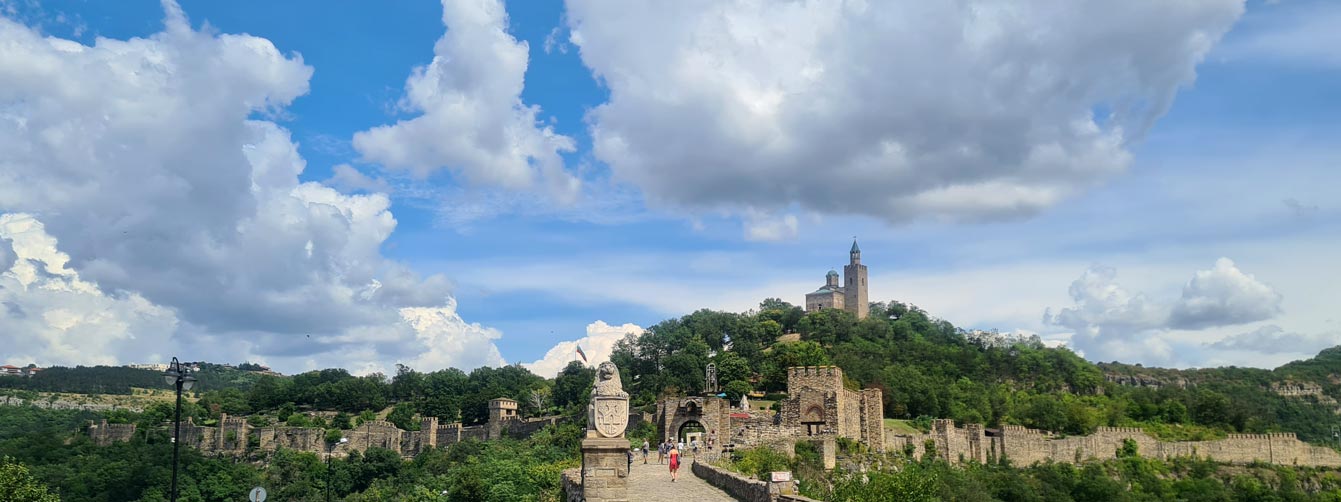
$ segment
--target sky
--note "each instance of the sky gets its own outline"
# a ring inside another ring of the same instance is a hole
[[[593,363],[607,357],[619,337],[701,308],[745,312],[770,296],[798,304],[842,264],[854,237],[869,268],[871,300],[908,302],[966,329],[1034,334],[1093,359],[1175,367],[1276,366],[1340,343],[1341,145],[1341,4],[1322,0],[1078,1],[631,1],[501,2],[496,0],[300,1],[0,0],[0,340],[6,364],[84,365],[196,360],[263,363],[287,373],[337,366],[361,373],[521,364],[551,377],[582,348]]]

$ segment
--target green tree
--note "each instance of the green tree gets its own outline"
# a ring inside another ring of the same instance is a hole
[[[347,430],[352,428],[351,418],[350,415],[344,412],[339,412],[332,417],[330,424],[331,427],[342,430]]]
[[[397,370],[396,374],[392,379],[389,391],[391,398],[402,401],[413,401],[418,399],[424,395],[427,387],[427,380],[425,375],[415,371],[408,366],[397,364]]]
[[[457,368],[449,368],[433,372],[426,375],[424,385],[424,396],[419,399],[418,409],[422,415],[436,417],[449,421],[456,421],[460,419],[463,397],[467,392],[469,376]]]
[[[420,429],[420,425],[419,421],[415,419],[415,408],[413,404],[409,403],[401,403],[396,405],[393,409],[387,416],[387,420],[402,430],[412,431],[416,431]]]
[[[741,381],[748,381],[753,375],[749,362],[744,358],[733,352],[721,352],[712,360],[716,364],[718,381],[720,382]]]
[[[0,460],[0,494],[3,494],[5,500],[15,502],[60,502],[59,497],[49,492],[46,486],[35,479],[24,465],[16,462],[11,457],[5,457]]]
[[[740,401],[741,396],[746,395],[753,390],[749,383],[741,380],[734,380],[729,382],[724,386],[723,391],[730,402],[737,403]]]
[[[581,409],[585,409],[595,377],[595,369],[588,367],[577,361],[572,361],[556,377],[553,387],[552,398],[555,405],[561,407],[570,407],[575,406]]]

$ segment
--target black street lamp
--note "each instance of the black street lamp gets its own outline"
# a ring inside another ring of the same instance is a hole
[[[334,447],[338,444],[344,444],[349,442],[348,437],[341,437],[337,442],[333,441],[329,442],[328,450],[328,454],[326,458],[326,464],[327,468],[326,475],[326,483],[325,498],[327,502],[331,501],[331,494],[330,489],[332,480],[331,461]]]
[[[176,399],[174,425],[172,461],[173,465],[171,483],[171,501],[176,502],[178,493],[177,482],[179,447],[181,404],[182,400],[182,391],[191,389],[197,379],[190,375],[190,370],[186,367],[182,366],[176,357],[173,357],[168,369],[163,375],[167,384],[175,386]]]

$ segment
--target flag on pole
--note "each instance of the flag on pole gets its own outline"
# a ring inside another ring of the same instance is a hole
[[[575,350],[576,354],[581,356],[582,359],[584,363],[588,361],[587,357],[583,350],[581,349],[580,345],[578,345]]]

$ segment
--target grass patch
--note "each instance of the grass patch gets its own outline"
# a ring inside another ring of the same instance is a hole
[[[913,435],[921,434],[925,432],[916,428],[907,420],[884,418],[884,428],[889,432],[894,434]]]
[[[1148,434],[1162,441],[1205,441],[1223,439],[1227,436],[1227,431],[1220,429],[1197,425],[1167,424],[1144,424],[1140,427]]]

